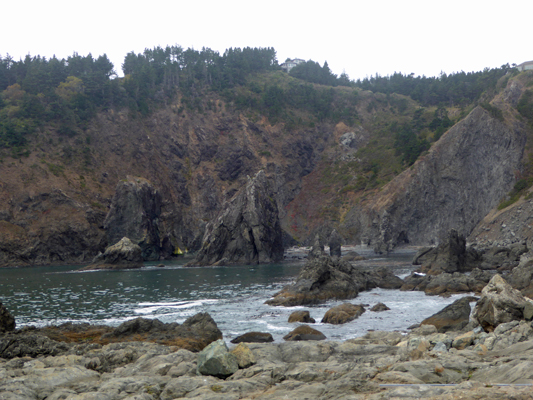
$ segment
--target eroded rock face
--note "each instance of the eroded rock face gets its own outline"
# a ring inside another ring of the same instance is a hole
[[[523,311],[527,301],[522,294],[518,290],[514,289],[499,275],[495,275],[482,291],[482,294],[474,309],[472,317],[487,331],[492,332],[500,324],[523,319]]]
[[[126,269],[141,268],[143,265],[143,259],[141,247],[133,242],[128,238],[124,237],[117,243],[107,248],[105,252],[96,256],[91,264],[81,269],[82,270],[114,269]]]
[[[154,188],[150,182],[142,178],[128,176],[127,180],[120,181],[117,185],[115,194],[112,200],[110,210],[104,222],[104,227],[108,244],[117,243],[122,237],[127,237],[133,242],[141,247],[143,260],[159,260],[160,254],[159,219],[161,212],[162,199],[159,191]]]
[[[282,231],[280,225],[277,206],[270,184],[264,171],[259,171],[254,178],[249,178],[248,182],[244,188],[226,204],[222,213],[212,222],[208,224],[203,240],[203,244],[195,260],[189,264],[194,265],[253,264],[275,262],[282,260],[283,256]]]
[[[0,333],[8,331],[12,331],[14,330],[16,325],[15,320],[15,319],[3,304],[0,301]]]

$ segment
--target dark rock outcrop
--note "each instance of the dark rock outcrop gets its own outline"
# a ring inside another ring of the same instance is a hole
[[[16,326],[15,319],[12,315],[2,303],[0,301],[0,333],[5,332],[12,331],[14,330]]]
[[[271,186],[264,171],[259,171],[254,178],[249,178],[245,187],[227,203],[222,213],[212,222],[207,225],[206,232],[203,239],[203,244],[195,259],[190,265],[256,264],[280,261],[283,257],[282,230],[280,225],[277,206]]]
[[[171,323],[164,323],[156,319],[137,318],[123,323],[108,333],[101,337],[105,339],[114,339],[123,341],[136,336],[141,337],[145,337],[147,341],[168,342],[175,341],[190,350],[197,351],[201,350],[210,343],[222,338],[222,333],[218,328],[215,322],[208,313],[200,313],[188,318],[183,324]]]
[[[24,357],[55,356],[67,352],[71,347],[68,343],[58,342],[47,337],[30,331],[31,332],[21,332],[6,334],[0,337],[0,358],[10,359],[18,357]]]
[[[159,218],[161,213],[162,199],[161,194],[146,179],[128,176],[127,180],[120,181],[117,185],[111,204],[110,210],[104,222],[107,244],[117,243],[122,237],[127,237],[141,247],[143,260],[158,260],[160,256]]]
[[[207,375],[221,378],[225,378],[235,373],[239,368],[237,358],[234,354],[230,353],[224,341],[220,339],[210,344],[199,353],[197,364],[197,375]]]
[[[331,234],[329,238],[328,244],[330,248],[330,256],[334,257],[334,256],[338,257],[342,257],[342,252],[341,248],[343,239],[342,238],[338,232],[334,229]]]
[[[327,339],[325,335],[319,331],[310,327],[307,325],[301,325],[283,337],[284,341],[301,341],[318,340],[322,340]]]
[[[457,300],[440,311],[422,321],[420,325],[432,325],[436,327],[439,332],[456,331],[462,330],[469,322],[469,318],[471,311],[470,302],[475,301],[477,298],[469,297],[464,297],[458,300]]]
[[[80,270],[116,269],[126,269],[141,268],[143,265],[143,259],[141,247],[133,242],[128,238],[124,237],[117,243],[107,248],[103,254],[100,254],[94,258],[92,263],[85,267]]]
[[[427,273],[435,275],[443,272],[450,273],[466,271],[466,241],[464,236],[458,234],[456,230],[452,229],[448,234],[445,240],[435,248],[423,249],[416,255],[413,261],[413,265],[421,265],[421,271]]]
[[[322,319],[321,323],[338,324],[343,324],[351,321],[357,318],[365,312],[365,308],[361,305],[357,305],[349,303],[344,303],[328,310]]]
[[[299,322],[302,323],[316,323],[315,319],[310,316],[310,312],[308,311],[303,310],[301,311],[296,311],[292,313],[291,314],[288,319],[288,322],[291,323]]]
[[[404,279],[404,283],[400,290],[406,291],[413,290],[423,291],[429,295],[445,295],[470,292],[479,293],[491,279],[493,275],[489,272],[476,269],[469,275],[463,274],[458,272],[452,273],[442,273],[438,275],[426,275],[415,272]]]
[[[298,276],[295,283],[286,286],[271,299],[264,303],[275,306],[291,306],[311,304],[319,304],[331,299],[340,300],[355,298],[360,291],[368,290],[378,287],[399,289],[403,284],[403,280],[395,276],[391,271],[384,267],[376,270],[365,270],[357,268],[337,257],[332,258],[324,252],[319,256],[308,259]]]
[[[233,339],[231,342],[235,344],[242,343],[267,343],[275,341],[270,333],[256,332],[248,332]]]
[[[528,301],[518,290],[511,287],[501,276],[496,274],[482,291],[481,297],[478,301],[474,309],[472,316],[484,329],[485,331],[490,332],[494,331],[497,326],[503,323],[507,323],[513,321],[518,321],[524,318],[523,311]]]

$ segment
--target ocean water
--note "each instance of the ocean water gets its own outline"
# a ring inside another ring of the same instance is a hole
[[[263,304],[285,285],[294,280],[303,264],[299,262],[286,262],[278,264],[223,267],[184,268],[179,261],[168,264],[163,268],[148,264],[145,268],[133,270],[77,272],[75,267],[64,266],[56,267],[14,268],[0,269],[0,300],[16,318],[17,327],[30,325],[39,326],[69,322],[85,322],[115,326],[127,320],[138,317],[157,318],[164,322],[183,322],[187,318],[199,312],[208,312],[221,330],[226,341],[249,331],[271,332],[276,342],[282,341],[282,337],[298,325],[287,323],[290,314],[296,310],[306,309],[318,323],[312,325],[332,340],[345,340],[363,335],[370,330],[391,330],[406,331],[408,327],[439,311],[463,295],[447,297],[427,296],[422,292],[402,292],[398,290],[375,289],[361,294],[349,302],[368,305],[367,311],[358,319],[343,325],[321,324],[320,320],[328,309],[342,302],[331,301],[319,306],[291,307],[274,307]],[[375,258],[365,262],[365,266],[370,267],[393,263],[397,275],[406,276],[412,268],[409,264],[412,254],[398,254],[387,259]],[[382,312],[372,312],[368,309],[379,302],[385,303],[391,310]]]

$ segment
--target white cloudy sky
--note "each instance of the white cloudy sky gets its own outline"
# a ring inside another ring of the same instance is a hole
[[[428,0],[350,0],[308,1],[174,0],[129,1],[115,0],[72,1],[46,0],[32,1],[14,0],[1,6],[2,14],[0,26],[0,56],[8,53],[17,60],[28,54],[66,58],[75,51],[82,55],[108,55],[120,75],[124,57],[128,51],[142,52],[145,48],[178,44],[185,48],[200,49],[205,46],[222,53],[229,47],[275,47],[279,63],[289,57],[328,63],[334,73],[339,74],[345,71],[353,80],[376,74],[389,75],[396,71],[436,77],[440,72],[475,71],[533,59],[532,30],[533,1],[455,0],[442,1]]]

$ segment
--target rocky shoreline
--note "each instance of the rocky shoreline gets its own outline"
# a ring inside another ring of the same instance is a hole
[[[26,355],[9,358],[0,358],[0,398],[7,400],[63,399],[82,400],[96,399],[165,400],[180,398],[213,399],[338,399],[391,399],[395,398],[468,399],[488,398],[493,399],[531,399],[533,378],[533,329],[530,322],[514,321],[499,326],[493,333],[487,333],[478,328],[472,331],[438,333],[434,326],[424,324],[407,335],[396,332],[370,332],[363,337],[342,342],[322,341],[291,341],[284,343],[240,343],[251,362],[225,378],[201,374],[198,369],[202,354],[172,346],[146,342],[119,342],[106,345],[56,342],[56,354],[31,357]],[[44,344],[35,340],[32,346],[44,348]]]

